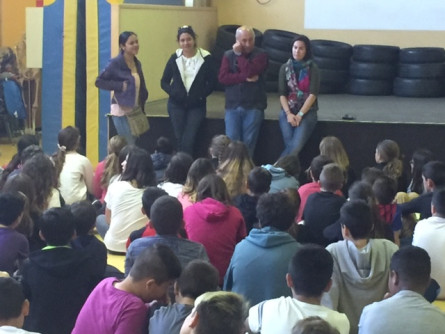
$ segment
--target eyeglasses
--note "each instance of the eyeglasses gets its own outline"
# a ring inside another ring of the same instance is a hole
[[[188,25],[183,25],[185,26],[178,27],[178,31],[185,29],[189,29],[193,30],[192,26]]]

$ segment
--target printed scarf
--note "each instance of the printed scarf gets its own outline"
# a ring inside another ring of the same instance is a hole
[[[286,80],[289,88],[288,101],[289,106],[290,110],[293,114],[297,114],[303,105],[309,95],[310,85],[309,75],[310,73],[310,66],[313,60],[309,60],[305,62],[289,59],[286,64],[285,71]]]

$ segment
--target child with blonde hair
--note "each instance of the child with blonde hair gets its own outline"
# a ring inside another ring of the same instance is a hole
[[[114,176],[120,174],[119,165],[119,154],[123,147],[125,147],[127,144],[125,137],[118,135],[111,137],[108,144],[108,154],[106,158],[97,164],[93,180],[94,195],[98,199],[103,203],[110,180]]]
[[[250,157],[247,147],[242,141],[232,141],[228,146],[223,158],[223,160],[220,164],[217,170],[217,174],[225,181],[231,199],[232,198],[240,194],[246,193],[247,189],[247,181],[249,173],[253,168],[254,164]]]

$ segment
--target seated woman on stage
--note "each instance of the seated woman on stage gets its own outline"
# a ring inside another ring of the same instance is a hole
[[[300,35],[294,39],[292,46],[292,57],[286,63],[281,66],[279,74],[279,84],[278,89],[282,109],[279,116],[279,122],[283,137],[285,148],[280,157],[293,153],[297,154],[301,151],[314,129],[317,122],[317,109],[318,111],[317,97],[319,92],[320,82],[319,71],[317,65],[313,62],[310,41],[305,35]]]

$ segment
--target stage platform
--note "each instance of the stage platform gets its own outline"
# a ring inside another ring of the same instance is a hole
[[[319,105],[318,117],[320,121],[342,121],[342,117],[346,114],[352,115],[356,122],[410,123],[425,124],[445,124],[445,98],[405,98],[393,96],[362,96],[342,94],[333,94],[331,95],[320,95],[318,103]],[[207,118],[224,119],[224,93],[218,91],[209,96],[207,104]],[[268,93],[268,106],[265,112],[265,119],[270,120],[277,120],[280,108],[278,93]],[[166,109],[167,99],[151,102],[147,104],[149,116],[167,116],[167,111]]]
[[[319,100],[318,122],[313,134],[300,155],[301,164],[303,169],[307,168],[312,158],[318,154],[318,145],[322,138],[329,135],[337,136],[343,143],[348,153],[352,167],[357,175],[360,175],[362,168],[375,165],[374,156],[375,148],[378,142],[384,139],[392,139],[398,142],[407,168],[413,151],[419,148],[428,148],[436,154],[438,159],[445,161],[445,98],[424,99],[414,98],[404,98],[392,96],[380,96],[376,97],[345,95],[320,95]],[[268,94],[268,105],[254,157],[255,164],[274,163],[278,158],[283,148],[283,142],[277,119],[280,108],[278,94]],[[212,137],[217,134],[225,133],[224,122],[224,92],[216,92],[208,98],[208,111],[207,118],[200,131],[196,147],[196,156],[206,156],[208,146]],[[139,139],[139,144],[153,151],[156,138],[162,135],[171,138],[174,142],[174,135],[166,109],[166,100],[147,103],[147,110],[150,120],[151,128],[149,132]],[[342,120],[345,114],[353,115],[354,120]],[[111,125],[110,134],[116,133]]]

